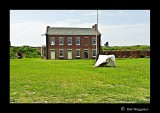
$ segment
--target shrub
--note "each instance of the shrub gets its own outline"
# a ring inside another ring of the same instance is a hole
[[[17,58],[16,52],[18,51],[22,53],[24,57],[29,58],[40,58],[40,53],[38,49],[39,48],[28,47],[30,46],[16,47],[12,47],[14,46],[10,47],[10,58]]]

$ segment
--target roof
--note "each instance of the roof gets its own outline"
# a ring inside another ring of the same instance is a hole
[[[45,34],[52,35],[96,35],[96,32],[94,28],[71,28],[67,27],[69,28],[65,27],[67,28],[63,27],[49,27],[48,30],[49,31]],[[97,31],[97,35],[100,35],[100,33],[101,32]]]

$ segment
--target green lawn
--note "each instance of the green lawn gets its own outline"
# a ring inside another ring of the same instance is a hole
[[[10,103],[150,103],[150,58],[124,59],[116,59],[117,67],[110,67],[109,65],[106,67],[96,67],[98,68],[93,67],[95,60],[46,60],[38,58],[37,59],[31,58],[26,58],[22,59],[10,59]]]

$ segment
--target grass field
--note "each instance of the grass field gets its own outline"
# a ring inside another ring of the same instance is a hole
[[[106,67],[96,67],[98,68],[93,67],[95,60],[46,60],[38,58],[26,58],[22,59],[10,59],[10,103],[150,103],[150,58],[124,59],[116,59],[117,67],[110,67],[109,65]]]

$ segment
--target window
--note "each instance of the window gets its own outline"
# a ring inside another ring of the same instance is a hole
[[[68,45],[72,45],[72,37],[68,37]]]
[[[92,49],[92,57],[96,57],[96,49]]]
[[[51,37],[50,40],[51,45],[55,45],[55,37]]]
[[[96,45],[96,37],[92,37],[92,45]]]
[[[76,37],[76,45],[80,45],[80,37]]]
[[[63,45],[64,44],[64,40],[63,37],[59,37],[59,45]]]
[[[76,57],[80,57],[80,49],[76,49]]]
[[[64,51],[65,50],[61,49],[59,51],[59,57],[63,57],[64,55]]]

